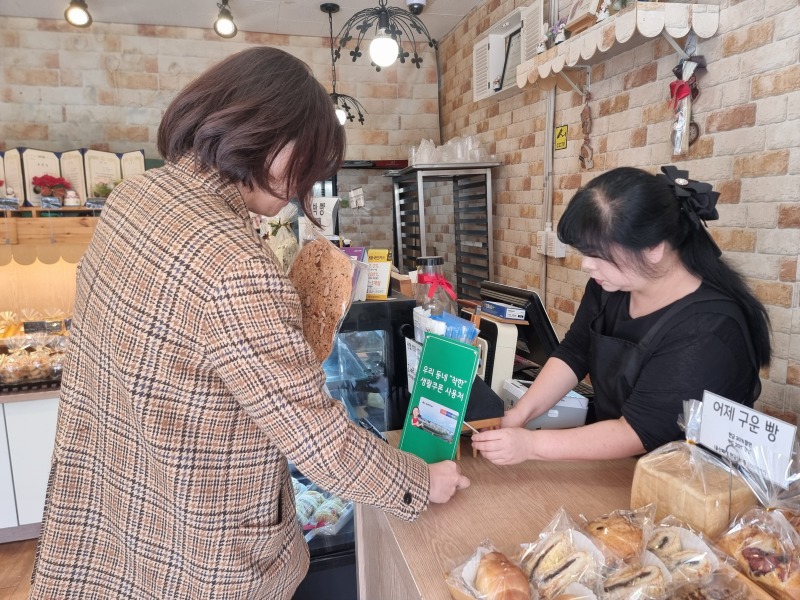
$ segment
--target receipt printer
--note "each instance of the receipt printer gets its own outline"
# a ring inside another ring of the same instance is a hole
[[[589,400],[584,396],[571,390],[564,398],[542,415],[528,422],[525,426],[528,430],[545,429],[563,429],[585,425]],[[506,379],[503,383],[503,392],[501,396],[507,408],[513,407],[530,386],[531,382],[510,379]]]

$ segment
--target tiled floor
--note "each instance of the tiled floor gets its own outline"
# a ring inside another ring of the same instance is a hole
[[[36,548],[36,539],[19,542],[0,544],[0,600],[26,600],[30,589],[30,578],[33,566]]]

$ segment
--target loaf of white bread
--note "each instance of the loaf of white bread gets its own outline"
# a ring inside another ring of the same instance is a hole
[[[656,521],[660,520],[669,515],[676,517],[712,539],[716,539],[729,525],[732,519],[756,505],[756,498],[741,477],[726,470],[703,449],[682,442],[668,445],[640,458],[635,469],[631,495],[631,508],[635,509],[652,503],[656,505]]]

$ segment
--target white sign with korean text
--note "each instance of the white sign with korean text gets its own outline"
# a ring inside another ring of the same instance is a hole
[[[752,469],[761,470],[761,465],[754,464],[752,453],[754,447],[769,449],[770,457],[775,457],[773,473],[761,473],[777,484],[785,487],[787,472],[791,460],[796,430],[795,426],[705,390],[703,398],[702,419],[699,443],[705,447],[738,463],[743,463]]]

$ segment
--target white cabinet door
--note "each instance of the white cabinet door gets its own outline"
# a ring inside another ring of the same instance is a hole
[[[4,416],[3,405],[0,403],[0,528],[16,527],[18,525],[11,471]]]
[[[18,510],[19,525],[23,525],[41,522],[55,437],[58,403],[58,398],[6,403],[4,407],[14,485]]]

